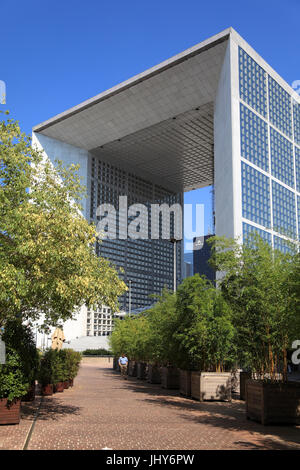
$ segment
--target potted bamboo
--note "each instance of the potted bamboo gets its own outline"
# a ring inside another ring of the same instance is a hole
[[[73,387],[74,383],[74,380],[78,373],[82,356],[80,352],[74,351],[73,349],[69,348],[64,348],[61,352],[66,355],[64,360],[66,365],[65,378],[69,385],[69,387]]]
[[[44,353],[41,359],[39,372],[38,376],[38,380],[41,385],[41,394],[44,396],[48,396],[53,394],[54,369],[54,358],[55,352],[51,349]]]
[[[246,380],[246,410],[247,418],[256,420],[264,424],[277,423],[300,424],[300,384],[289,381],[287,366],[288,351],[294,340],[300,338],[299,288],[300,270],[299,254],[293,251],[293,247],[285,254],[271,248],[269,244],[256,235],[251,237],[242,246],[232,240],[220,239],[215,239],[216,268],[223,273],[223,277],[220,281],[220,286],[227,301],[231,305],[236,332],[237,343],[241,361],[251,371],[251,379]]]
[[[110,343],[110,348],[115,356],[114,364],[114,368],[119,368],[118,359],[123,352],[129,358],[128,370],[128,376],[137,377],[139,372],[139,378],[145,378],[145,361],[148,356],[148,345],[149,327],[147,318],[141,314],[140,315],[128,316],[122,321],[118,320],[115,323],[115,327],[113,332],[109,339]]]
[[[179,389],[179,370],[177,366],[178,353],[176,343],[174,342],[173,335],[176,330],[178,319],[176,308],[176,295],[164,289],[156,304],[146,312],[149,326],[148,347],[148,357],[151,359],[148,367],[148,381],[151,383],[161,383],[163,388],[172,389]]]
[[[61,351],[56,351],[55,349],[54,353],[53,372],[53,389],[54,393],[58,393],[56,392],[62,393],[64,390],[65,370],[64,369],[63,357],[61,353]]]
[[[161,383],[163,388],[170,389],[179,389],[180,387],[180,372],[178,368],[172,365],[163,365],[161,369]]]
[[[231,310],[219,291],[206,279],[196,274],[195,276],[185,279],[178,289],[176,303],[179,314],[178,328],[175,335],[182,358],[189,364],[193,364],[194,370],[189,373],[182,373],[182,379],[187,382],[183,393],[189,393],[189,374],[191,378],[191,397],[200,400],[231,400],[231,374],[230,370],[234,360],[234,349],[233,345],[234,333],[234,328],[231,321]]]
[[[137,375],[137,361],[133,359],[131,359],[129,360],[128,369],[128,375],[134,377],[138,376]]]
[[[145,380],[146,379],[147,371],[147,363],[145,362],[139,361],[137,364],[137,378],[141,380]]]

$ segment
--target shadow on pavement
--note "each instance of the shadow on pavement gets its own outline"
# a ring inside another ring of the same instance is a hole
[[[127,381],[122,381],[127,389],[135,393],[144,393],[150,397],[144,400],[153,405],[159,405],[177,410],[182,418],[191,422],[208,425],[214,427],[222,428],[225,430],[241,433],[241,440],[234,442],[246,449],[300,449],[300,426],[296,426],[274,425],[264,426],[256,422],[247,420],[245,413],[245,403],[241,401],[225,402],[201,402],[188,398],[183,397],[179,394],[179,390],[168,390],[163,388],[158,384],[151,384],[143,380],[139,380],[135,377],[129,377]],[[113,370],[106,368],[106,376],[117,380],[121,380],[120,374]],[[242,437],[243,432],[249,433],[253,440],[251,443],[246,436],[244,441]]]
[[[71,415],[79,415],[81,408],[76,406],[71,405],[67,405],[61,402],[60,399],[56,397],[45,397],[42,401],[41,407],[38,409],[40,402],[40,398],[34,402],[30,403],[22,404],[22,408],[21,415],[22,419],[32,420],[35,416],[37,411],[38,410],[38,420],[53,420],[51,421],[59,420],[62,416]]]

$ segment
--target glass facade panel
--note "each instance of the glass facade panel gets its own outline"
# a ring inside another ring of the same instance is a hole
[[[270,122],[278,129],[292,139],[292,127],[291,104],[291,97],[273,78],[269,76],[269,108]]]
[[[267,123],[241,103],[240,108],[241,136],[241,156],[266,171],[269,169],[268,150],[268,128]]]
[[[244,222],[243,223],[243,242],[251,242],[251,234],[257,234],[271,245],[272,239],[271,234],[265,231]]]
[[[290,187],[294,187],[294,174],[293,151],[293,147],[292,143],[285,138],[281,134],[271,127],[270,130],[271,159],[271,167],[272,175],[276,178],[283,182]]]
[[[274,181],[272,181],[272,189],[273,211],[273,227],[276,232],[280,233],[292,238],[296,238],[296,219],[295,198],[295,194],[291,191]]]
[[[287,253],[294,254],[296,250],[296,246],[295,248],[292,243],[280,237],[274,236],[274,249],[278,250],[284,253]]]
[[[297,216],[298,222],[298,233],[299,235],[300,233],[300,196],[297,196],[297,206],[298,212]],[[298,235],[298,240],[300,240],[300,236]]]
[[[125,239],[108,239],[96,244],[96,251],[98,255],[107,259],[117,268],[120,278],[128,285],[131,280],[131,310],[148,306],[152,304],[154,299],[149,296],[155,293],[160,294],[163,287],[167,286],[171,290],[173,286],[173,246],[169,240],[138,239],[129,238]],[[127,196],[128,207],[135,203],[141,203],[150,208],[151,203],[163,203],[172,204],[181,202],[181,195],[173,193],[138,176],[110,164],[97,157],[91,157],[91,196],[90,217],[97,224],[100,218],[96,218],[96,209],[100,204],[109,203],[113,205],[116,210],[117,225],[116,230],[116,236],[119,236],[120,228],[127,228],[127,220],[122,218],[122,214],[119,210],[119,196]],[[177,242],[177,278],[179,284],[181,276],[181,244]],[[129,307],[129,290],[119,300],[121,309],[128,311]],[[148,214],[148,228],[151,229],[151,210]],[[174,224],[171,217],[170,228],[171,237]],[[128,223],[135,217],[128,217]],[[159,282],[155,285],[154,278]]]
[[[293,113],[294,131],[294,140],[296,144],[300,145],[300,104],[299,104],[294,101],[293,104]]]
[[[297,147],[295,147],[295,157],[296,175],[296,188],[299,193],[300,191],[300,149]]]
[[[267,91],[266,72],[239,46],[239,72],[240,94],[241,99],[263,116],[267,118]]]
[[[265,227],[270,228],[271,217],[270,212],[270,197],[269,178],[263,174],[243,162],[242,163],[242,213],[243,217]]]

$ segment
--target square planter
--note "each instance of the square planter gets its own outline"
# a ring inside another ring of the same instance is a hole
[[[148,369],[148,382],[152,383],[153,384],[160,384],[161,382],[161,376],[160,367],[152,364],[149,364]]]
[[[246,398],[246,384],[247,380],[251,379],[251,373],[249,372],[240,372],[240,400],[245,400]]]
[[[0,424],[2,425],[15,424],[19,424],[20,420],[20,405],[21,401],[20,399],[16,399],[11,402],[7,402],[7,398],[0,398]]]
[[[231,373],[229,372],[217,373],[219,372],[191,372],[191,396],[196,399],[200,401],[208,400],[227,401],[231,401]]]
[[[180,394],[184,396],[189,397],[191,396],[191,371],[185,370],[180,370]]]
[[[51,396],[53,393],[53,385],[51,384],[46,384],[48,385],[43,385],[41,388],[41,392],[42,396]]]
[[[179,369],[170,366],[168,367],[162,367],[161,370],[161,384],[163,388],[170,389],[179,389],[180,387],[179,374]]]
[[[135,361],[129,361],[128,370],[128,375],[134,377],[138,376],[137,375],[137,362]]]
[[[55,384],[54,383],[53,389],[54,393],[60,392],[58,393],[60,393],[64,391],[64,382],[59,382]]]
[[[137,378],[141,380],[145,380],[146,378],[146,370],[147,364],[143,362],[138,362],[137,365]]]
[[[26,395],[21,398],[21,401],[24,402],[29,402],[34,401],[35,397],[35,383],[33,383],[29,389]]]
[[[270,424],[300,424],[300,382],[276,383],[266,382],[255,380],[247,380],[246,385],[246,409],[247,419],[252,419],[258,421],[263,425]]]
[[[120,367],[118,363],[119,359],[120,358],[114,357],[113,360],[113,369],[117,371],[120,371]]]

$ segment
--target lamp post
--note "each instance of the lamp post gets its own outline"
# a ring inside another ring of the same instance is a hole
[[[177,239],[173,237],[170,240],[170,241],[173,245],[173,264],[174,268],[173,277],[173,289],[174,293],[176,292],[177,288],[177,254],[176,247],[177,241],[181,241],[181,239]]]
[[[131,314],[131,280],[129,280],[129,317]]]

